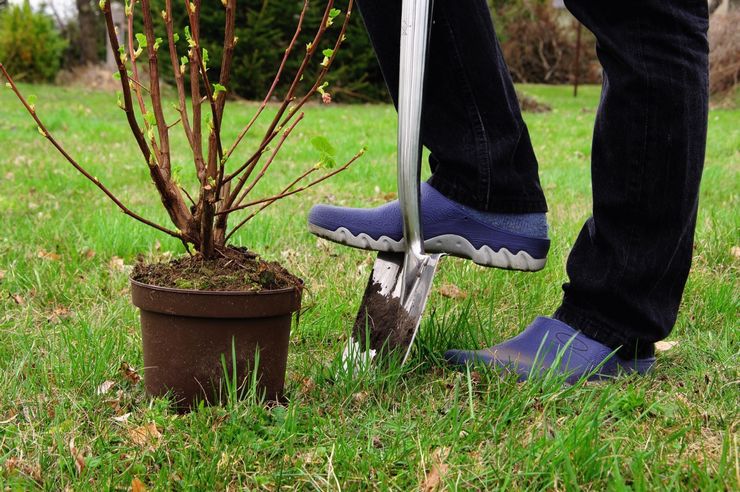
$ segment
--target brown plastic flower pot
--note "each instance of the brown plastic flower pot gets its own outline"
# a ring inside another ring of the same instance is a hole
[[[148,394],[154,396],[172,395],[180,410],[187,410],[202,400],[209,404],[220,403],[226,396],[225,373],[231,380],[233,371],[232,352],[236,354],[236,382],[241,391],[249,387],[257,349],[259,353],[257,368],[257,388],[269,400],[282,400],[283,396],[292,314],[300,309],[301,291],[296,288],[257,292],[219,292],[186,290],[153,286],[131,280],[133,304],[140,308],[143,345],[145,387]]]

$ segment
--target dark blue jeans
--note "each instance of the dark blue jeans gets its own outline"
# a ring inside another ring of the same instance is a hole
[[[594,131],[592,155],[593,213],[583,228],[568,259],[567,271],[570,282],[564,285],[564,300],[554,316],[616,350],[624,357],[644,357],[653,354],[653,343],[668,336],[674,325],[691,262],[699,189],[705,153],[708,103],[708,12],[706,0],[627,0],[619,2],[569,0],[566,6],[597,37],[597,53],[604,70],[604,83]],[[485,0],[439,0],[435,1],[422,129],[423,144],[431,150],[432,185],[451,199],[486,211],[515,213],[547,211],[547,205],[539,182],[537,162]],[[397,99],[401,0],[357,0],[392,97]]]

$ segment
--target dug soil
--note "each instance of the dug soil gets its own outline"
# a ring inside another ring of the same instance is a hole
[[[380,353],[385,352],[393,353],[402,351],[404,354],[411,342],[416,325],[415,320],[409,316],[397,297],[381,295],[381,285],[370,280],[364,295],[363,301],[353,327],[353,339],[358,343],[363,352],[367,350],[366,344],[369,340],[370,348]]]
[[[268,262],[261,259],[255,253],[239,248],[230,248],[220,253],[216,259],[205,260],[201,255],[186,256],[168,262],[147,264],[139,261],[134,268],[131,279],[142,283],[156,286],[191,290],[232,292],[274,290],[289,288],[301,288],[302,281],[290,273],[276,262]]]

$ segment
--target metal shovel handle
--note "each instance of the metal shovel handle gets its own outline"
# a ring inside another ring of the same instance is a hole
[[[426,58],[432,9],[432,0],[403,0],[401,21],[399,89],[398,108],[398,194],[402,212],[406,249],[403,272],[403,285],[401,298],[405,299],[426,260],[423,243],[420,219],[420,181],[421,149],[420,132]]]

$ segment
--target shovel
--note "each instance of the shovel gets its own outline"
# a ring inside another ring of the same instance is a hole
[[[399,357],[402,365],[407,360],[422,317],[441,254],[425,255],[420,218],[420,175],[421,153],[420,131],[426,54],[429,36],[432,8],[432,0],[403,0],[401,26],[400,77],[398,105],[398,194],[403,221],[405,253],[378,253],[353,329],[351,338],[343,357],[346,366],[350,359],[368,362],[377,355],[393,355]]]

